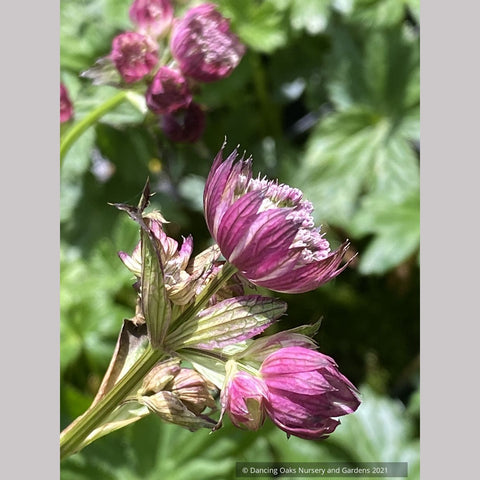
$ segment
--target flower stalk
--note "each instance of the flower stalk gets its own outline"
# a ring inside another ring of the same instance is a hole
[[[164,355],[163,351],[155,350],[148,346],[144,353],[126,373],[98,403],[86,411],[83,415],[79,417],[62,432],[60,436],[60,458],[61,460],[77,452],[87,445],[85,441],[91,432],[97,428],[117,406],[119,406],[132,391],[143,379],[156,363],[160,361]]]
[[[65,156],[71,147],[75,142],[88,128],[92,126],[102,117],[114,109],[126,100],[130,101],[134,106],[138,106],[136,100],[132,95],[138,95],[133,92],[126,90],[122,90],[112,97],[108,99],[90,112],[83,118],[72,126],[65,134],[61,140],[60,145],[60,168],[62,166]]]
[[[88,436],[97,428],[102,425],[103,421],[122,403],[143,380],[153,367],[167,355],[162,348],[155,349],[149,344],[141,356],[105,396],[63,430],[60,436],[60,459],[62,460],[84,448],[89,443]],[[208,301],[225,283],[225,282],[238,271],[233,265],[226,263],[215,278],[206,286],[195,302],[178,317],[177,321],[187,321],[196,315],[201,309],[207,305]]]

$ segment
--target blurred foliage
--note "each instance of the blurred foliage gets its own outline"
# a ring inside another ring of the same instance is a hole
[[[322,351],[334,357],[343,373],[363,389],[364,402],[356,414],[345,417],[337,431],[325,442],[310,442],[290,437],[269,424],[257,433],[239,431],[226,422],[225,427],[211,436],[207,431],[192,433],[150,417],[97,441],[62,464],[62,479],[233,478],[236,461],[348,461],[409,461],[409,478],[418,478],[419,353],[419,0],[218,0],[217,4],[249,50],[231,77],[205,86],[196,96],[207,110],[207,126],[203,139],[194,145],[174,144],[164,137],[155,118],[125,103],[84,133],[68,152],[61,170],[61,297],[61,428],[86,410],[107,367],[123,318],[134,316],[133,278],[117,257],[117,250],[131,251],[139,239],[135,224],[108,203],[121,202],[136,203],[148,175],[154,192],[153,203],[171,223],[166,226],[171,237],[193,234],[196,253],[211,242],[202,215],[202,188],[213,159],[226,136],[228,151],[238,145],[254,158],[254,170],[302,189],[315,206],[315,214],[334,246],[348,237],[357,256],[342,275],[316,291],[298,295],[282,295],[289,303],[288,316],[281,322],[293,326],[324,319],[317,337]],[[130,27],[127,0],[61,0],[60,59],[61,79],[69,89],[77,121],[116,92],[112,87],[94,86],[79,75],[109,52],[113,36]],[[176,11],[182,12],[191,4],[185,0],[176,2]]]

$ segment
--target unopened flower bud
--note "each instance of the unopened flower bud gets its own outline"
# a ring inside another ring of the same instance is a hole
[[[188,10],[184,17],[174,23],[170,44],[172,53],[184,74],[200,82],[211,82],[229,76],[239,63],[246,50],[244,46],[230,29],[229,21],[218,12],[214,4],[206,3]]]
[[[73,116],[73,106],[67,89],[63,83],[60,83],[60,122],[63,123],[69,121]]]
[[[153,37],[158,37],[168,30],[172,22],[174,11],[170,0],[134,0],[134,1],[129,10],[129,16],[133,23],[137,26],[137,30],[141,33],[147,34]]]
[[[170,389],[179,398],[188,409],[197,415],[199,415],[207,408],[216,409],[216,404],[211,392],[216,388],[204,379],[201,375],[192,369],[182,368],[178,374],[172,379]]]
[[[288,434],[307,439],[323,439],[333,432],[340,422],[334,418],[354,412],[360,404],[359,393],[352,383],[340,373],[336,364],[331,358],[317,351],[301,347],[294,346],[280,349],[269,355],[264,361],[260,369],[260,373],[268,390],[268,400],[266,406],[268,414],[276,425]]]
[[[140,401],[152,412],[161,417],[164,421],[178,425],[188,429],[194,431],[200,428],[210,428],[215,425],[214,421],[205,416],[198,416],[187,408],[185,405],[174,393],[166,391],[161,391],[154,395],[141,397]]]
[[[186,143],[193,143],[200,139],[203,134],[205,127],[205,114],[201,107],[196,103],[192,101],[186,108],[182,108],[170,114],[164,115],[162,123],[162,128],[166,136],[171,140],[175,142]]]
[[[136,32],[125,32],[120,34],[113,39],[110,57],[125,82],[130,83],[139,81],[152,71],[158,61],[158,45],[149,37]]]
[[[149,410],[157,414],[165,421],[179,425],[192,430],[204,427],[212,427],[216,422],[201,413],[207,408],[216,408],[216,403],[210,392],[215,388],[193,369],[181,368],[179,359],[171,359],[157,365],[145,378],[142,387],[139,391],[139,401],[147,406]]]
[[[146,93],[146,103],[148,108],[153,112],[157,114],[168,114],[180,109],[188,106],[192,100],[192,96],[185,78],[180,72],[167,67],[161,67],[155,75],[151,83],[148,87]]]
[[[266,418],[265,405],[267,394],[267,389],[262,379],[246,372],[239,370],[231,363],[227,363],[227,367],[226,385],[221,393],[222,415],[227,412],[233,424],[238,427],[250,430],[258,430],[263,424]]]
[[[154,366],[150,372],[145,376],[139,394],[144,395],[154,394],[165,389],[168,384],[173,381],[175,377],[181,372],[180,363],[180,359],[176,358],[175,359],[171,359],[161,362]]]

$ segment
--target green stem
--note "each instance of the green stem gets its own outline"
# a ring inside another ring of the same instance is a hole
[[[282,128],[279,120],[280,116],[278,111],[278,107],[271,101],[271,97],[268,89],[266,77],[260,56],[256,54],[251,55],[251,60],[254,84],[256,94],[259,101],[264,122],[266,135],[272,135],[278,138],[282,136]]]
[[[126,373],[101,400],[79,417],[60,434],[60,458],[63,459],[84,447],[83,443],[90,433],[103,423],[102,422],[131,392],[135,387],[153,367],[163,357],[164,353],[159,350],[153,350],[149,345],[143,354]]]
[[[75,124],[69,129],[61,140],[60,147],[60,167],[61,167],[66,154],[75,141],[91,126],[107,113],[112,110],[128,98],[128,91],[122,90],[114,96],[109,99],[90,112],[83,118]]]
[[[83,415],[79,417],[60,434],[60,458],[63,459],[79,451],[86,445],[85,440],[108,416],[132,391],[143,379],[156,363],[162,359],[164,352],[160,349],[153,349],[149,344],[147,349],[126,373],[99,402],[90,407]],[[197,298],[194,304],[187,308],[178,318],[180,324],[185,320],[190,319],[206,306],[208,301],[237,270],[233,265],[226,263],[218,274],[208,285]]]

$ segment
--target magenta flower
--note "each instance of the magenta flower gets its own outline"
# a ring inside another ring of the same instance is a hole
[[[186,80],[181,73],[165,66],[160,68],[154,77],[146,92],[146,102],[149,109],[157,114],[167,114],[188,106],[192,100],[192,95],[190,91]]]
[[[233,424],[238,427],[250,430],[258,430],[263,424],[266,417],[265,405],[267,394],[265,383],[259,378],[242,371],[237,371],[228,383],[221,393],[222,415],[227,412]]]
[[[206,3],[188,10],[183,18],[174,22],[170,44],[172,54],[184,74],[200,82],[212,82],[229,76],[239,63],[245,52],[245,47],[231,31],[229,21],[218,12],[214,4]]]
[[[203,134],[205,127],[205,114],[202,108],[196,103],[192,101],[186,108],[182,108],[164,116],[162,122],[162,128],[166,136],[171,140],[175,142],[188,143],[193,143],[200,139]]]
[[[129,15],[131,20],[137,27],[138,31],[156,38],[160,36],[167,31],[171,24],[173,19],[174,11],[172,4],[169,0],[134,0],[134,1],[129,10]]]
[[[152,71],[157,64],[158,60],[158,45],[148,36],[135,32],[125,32],[118,35],[113,39],[110,57],[124,80],[128,83],[132,83],[140,80]]]
[[[260,372],[268,391],[268,400],[266,404],[266,409],[272,421],[289,435],[293,435],[306,439],[321,439],[333,432],[340,422],[334,418],[354,412],[360,404],[359,393],[352,383],[340,373],[335,362],[329,357],[311,349],[300,347],[286,347],[278,350],[268,356],[261,365]]]
[[[251,159],[235,161],[238,155],[236,148],[224,162],[222,155],[224,145],[215,159],[207,179],[204,194],[204,209],[206,221],[211,234],[219,246],[224,257],[238,269],[252,283],[276,291],[290,293],[300,293],[313,290],[336,276],[346,268],[347,263],[339,267],[349,245],[347,241],[332,253],[329,243],[315,226],[312,215],[313,207],[311,203],[302,199],[302,191],[267,179],[252,178]]]
[[[68,91],[64,84],[60,82],[60,122],[63,123],[69,121],[73,116],[73,105],[69,96]]]

